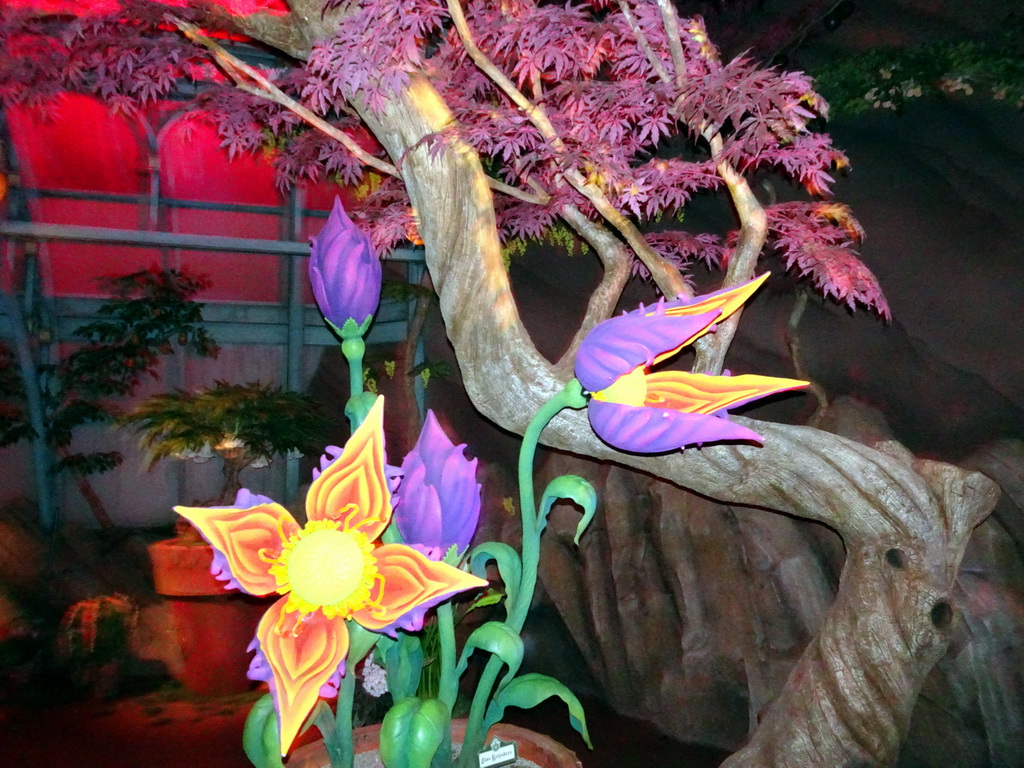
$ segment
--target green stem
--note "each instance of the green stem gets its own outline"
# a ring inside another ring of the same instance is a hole
[[[352,712],[355,688],[354,664],[349,660],[346,665],[346,673],[342,676],[339,686],[336,708],[335,721],[335,735],[334,744],[328,744],[325,733],[325,744],[328,748],[331,759],[331,768],[352,768],[354,761],[352,734],[353,729]]]
[[[352,620],[346,622],[349,635],[349,651],[346,659],[345,673],[340,680],[335,713],[334,726],[330,733],[321,728],[322,734],[331,759],[331,768],[352,768],[354,759],[352,737],[353,726],[352,713],[355,689],[355,665],[374,649],[381,636],[366,629]]]
[[[454,609],[451,601],[445,601],[436,608],[438,648],[439,680],[437,697],[447,707],[449,718],[453,716],[458,694],[459,678],[456,671],[457,651],[455,633]],[[451,767],[451,731],[449,727],[442,735],[442,740],[432,764],[442,768]],[[449,564],[457,566],[460,559],[457,554],[451,557],[456,562],[446,559]]]
[[[342,352],[349,366],[350,398],[346,411],[352,433],[356,430],[365,416],[358,407],[354,407],[363,393],[363,361],[365,350],[365,343],[360,333],[347,332],[347,324],[342,332]]]
[[[363,392],[363,360],[365,352],[365,343],[361,336],[345,338],[342,343],[342,351],[349,365],[350,395],[354,397]]]
[[[518,479],[520,494],[520,510],[522,525],[522,579],[515,603],[511,608],[506,622],[517,632],[521,631],[532,602],[536,584],[540,553],[540,535],[533,480],[533,469],[536,450],[541,434],[551,420],[565,408],[580,409],[586,406],[586,399],[582,393],[582,388],[577,379],[573,378],[555,396],[545,403],[531,421],[524,434],[519,456],[518,469]]]
[[[507,607],[506,624],[517,632],[521,631],[534,596],[540,553],[540,535],[533,482],[533,465],[540,436],[547,424],[564,408],[580,409],[587,405],[580,383],[574,378],[567,383],[560,392],[545,403],[531,421],[524,434],[519,456],[518,469],[522,531],[522,574],[520,586],[513,605]],[[485,666],[472,701],[462,751],[458,762],[459,768],[473,768],[478,754],[484,743],[483,720],[494,686],[503,664],[498,656],[491,656]]]
[[[345,764],[341,744],[343,740],[339,740],[335,716],[325,702],[321,700],[314,710],[313,724],[317,727],[321,734],[329,759],[329,765],[333,768],[344,768]]]
[[[453,608],[451,602],[447,601],[438,606],[436,610],[439,642],[439,657],[440,671],[438,697],[448,708],[450,712],[454,710],[458,689],[458,681],[456,675],[456,645],[454,627]]]

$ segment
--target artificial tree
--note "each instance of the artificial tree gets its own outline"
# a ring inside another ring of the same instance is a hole
[[[725,287],[747,281],[769,253],[840,302],[887,312],[880,290],[843,235],[858,229],[849,211],[835,203],[805,202],[762,206],[748,181],[757,172],[774,171],[801,183],[813,196],[827,192],[830,167],[846,163],[825,136],[809,129],[827,110],[805,76],[760,68],[750,60],[721,61],[698,19],[680,19],[671,0],[595,0],[564,5],[515,0],[498,3],[419,0],[350,3],[291,0],[286,10],[234,17],[222,10],[207,16],[133,3],[134,22],[90,20],[71,50],[46,42],[44,68],[66,74],[46,84],[152,99],[184,68],[195,74],[203,53],[159,33],[170,22],[211,53],[234,89],[212,86],[202,97],[234,149],[260,149],[272,134],[282,174],[294,177],[323,169],[355,182],[366,167],[386,178],[366,200],[367,223],[382,246],[417,230],[468,394],[484,417],[521,434],[529,417],[571,377],[576,349],[589,330],[612,313],[632,270],[649,276],[666,297],[692,293],[682,272],[698,256],[722,268]],[[668,455],[622,455],[595,437],[584,413],[556,418],[543,440],[550,446],[643,470],[717,500],[769,509],[824,523],[842,535],[847,553],[838,594],[821,627],[746,746],[728,761],[728,766],[791,766],[885,765],[894,763],[924,678],[948,646],[955,617],[952,587],[971,530],[993,508],[998,492],[990,479],[946,464],[916,459],[896,443],[869,447],[808,427],[738,420],[764,436],[764,446],[710,446]],[[519,315],[501,253],[503,239],[538,236],[563,221],[596,252],[605,270],[567,352],[553,363],[538,353]],[[676,211],[699,189],[727,193],[740,225],[723,243],[686,234],[645,236],[636,221]],[[253,69],[201,32],[197,24],[226,26],[283,53],[296,66],[287,72]],[[738,313],[698,346],[695,371],[719,373],[734,334]],[[39,93],[23,58],[5,92],[16,99]],[[385,152],[369,153],[349,137],[359,124],[368,128]],[[48,31],[37,25],[17,43],[28,49]],[[131,62],[121,56],[125,45],[137,53]]]
[[[34,440],[36,485],[51,492],[52,475],[62,471],[71,474],[100,527],[114,527],[103,504],[87,479],[89,475],[105,472],[119,465],[123,458],[118,451],[78,452],[71,447],[76,432],[85,425],[112,422],[116,415],[115,399],[131,397],[147,377],[157,379],[160,358],[174,353],[174,345],[189,347],[200,356],[216,356],[219,349],[201,323],[203,305],[193,298],[210,285],[206,277],[179,270],[151,269],[98,279],[99,285],[112,296],[97,309],[97,318],[75,329],[73,336],[75,347],[55,363],[49,361],[50,334],[40,330],[30,339],[26,321],[12,295],[4,291],[4,303],[14,331],[16,356],[0,349],[0,447],[26,439]],[[56,512],[40,501],[40,516],[44,527],[52,531],[57,523]],[[21,380],[13,371],[16,357]]]
[[[308,396],[257,382],[242,385],[219,381],[212,387],[190,392],[181,390],[151,396],[136,404],[118,419],[120,425],[130,427],[140,434],[140,446],[148,453],[150,466],[160,459],[171,457],[203,462],[217,455],[223,460],[224,483],[214,498],[206,503],[226,503],[232,500],[241,488],[240,473],[247,467],[261,468],[268,465],[276,454],[310,451],[322,438],[324,430],[316,403]]]

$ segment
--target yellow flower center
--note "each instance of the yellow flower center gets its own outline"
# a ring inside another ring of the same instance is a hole
[[[321,605],[332,605],[342,602],[354,592],[362,580],[365,563],[362,550],[355,537],[356,533],[337,530],[317,530],[303,537],[295,546],[289,559],[288,576],[292,589],[296,596],[311,603]]]
[[[602,401],[638,407],[643,406],[647,395],[647,384],[643,367],[637,367],[632,371],[622,376],[606,388],[593,394],[594,398]]]
[[[279,594],[290,593],[285,610],[308,614],[320,610],[328,618],[341,617],[346,618],[353,612],[375,602],[371,595],[371,590],[380,577],[373,552],[373,544],[364,533],[354,529],[338,528],[338,522],[326,520],[308,523],[304,529],[284,542],[280,555],[275,559],[269,570],[277,580]]]

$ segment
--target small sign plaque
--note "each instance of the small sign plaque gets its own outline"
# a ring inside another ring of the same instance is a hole
[[[497,768],[514,764],[518,758],[517,745],[513,742],[504,742],[495,737],[478,756],[479,768]]]

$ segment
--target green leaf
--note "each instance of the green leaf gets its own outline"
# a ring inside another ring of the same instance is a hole
[[[382,283],[381,299],[387,301],[406,302],[418,299],[436,299],[436,294],[432,289],[403,280],[391,279],[384,279]]]
[[[346,658],[348,664],[354,666],[364,659],[377,645],[386,636],[366,629],[353,620],[346,620],[349,633],[349,650]]]
[[[437,699],[421,699],[411,696],[395,704],[385,717],[381,727],[380,740],[380,757],[386,768],[429,768],[431,761],[449,730],[450,715],[446,706]]]
[[[409,370],[408,375],[411,377],[429,372],[428,377],[445,377],[451,375],[453,370],[451,365],[444,361],[432,361],[428,360],[420,363]]]
[[[568,705],[570,722],[576,731],[580,733],[589,748],[593,748],[590,738],[582,705],[576,696],[562,683],[546,675],[535,673],[529,673],[513,680],[499,689],[487,710],[483,727],[485,731],[502,719],[505,709],[510,706],[529,709],[552,696],[558,696]]]
[[[414,697],[419,686],[420,678],[424,663],[424,654],[419,636],[399,631],[397,640],[385,636],[378,644],[379,649],[383,651],[384,665],[386,669],[389,690],[395,702]]]
[[[522,576],[522,562],[518,553],[510,545],[500,542],[486,542],[473,548],[469,555],[469,561],[470,571],[479,578],[486,578],[486,567],[488,562],[493,561],[497,564],[499,574],[504,584],[509,603],[514,603],[520,587]]]
[[[522,663],[524,648],[522,640],[518,633],[502,622],[492,621],[479,626],[467,639],[455,673],[460,679],[468,667],[469,658],[475,649],[481,649],[495,655],[509,668],[499,687],[503,686],[514,677]]]
[[[591,484],[581,477],[574,475],[563,475],[552,480],[545,489],[541,500],[540,513],[538,519],[538,534],[544,530],[550,510],[556,501],[563,499],[569,499],[583,508],[583,517],[578,525],[574,539],[574,543],[578,545],[581,536],[595,515],[597,506],[597,493]]]
[[[493,588],[489,588],[472,600],[468,605],[467,612],[481,608],[486,607],[500,603],[505,597],[504,593]]]
[[[284,768],[281,755],[278,720],[272,695],[267,693],[257,701],[247,717],[244,727],[242,741],[245,754],[255,768]]]

